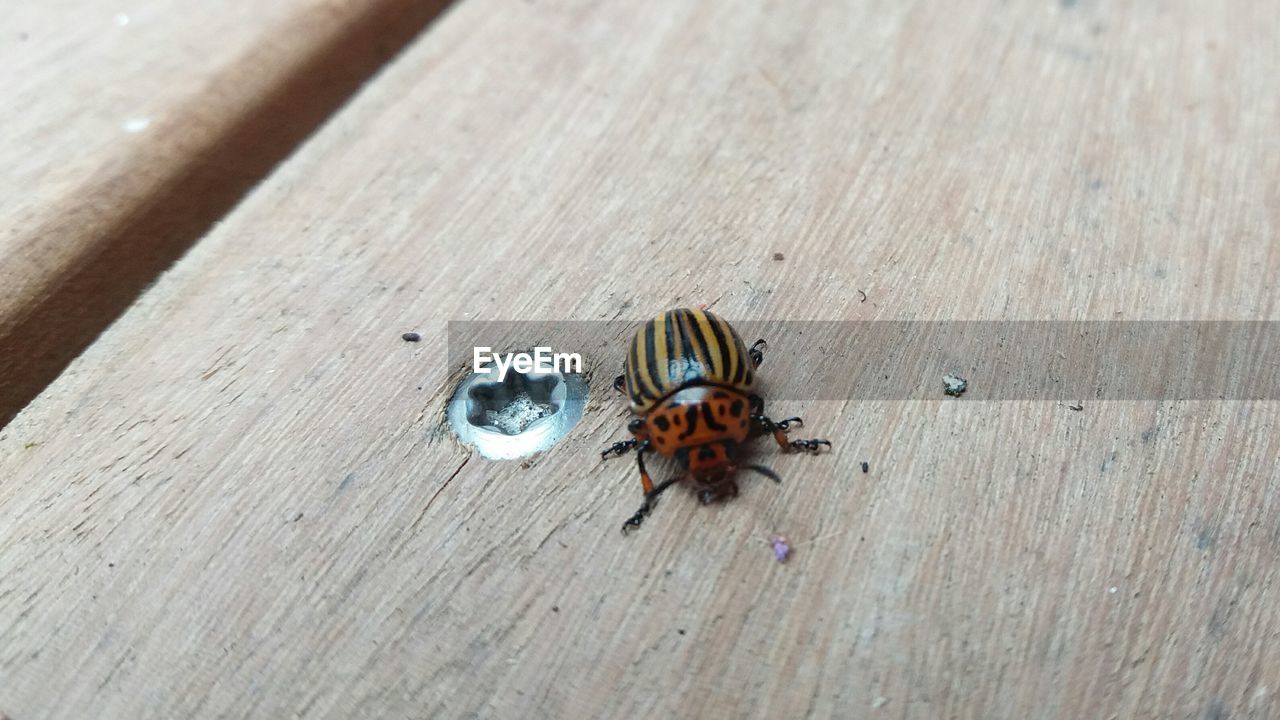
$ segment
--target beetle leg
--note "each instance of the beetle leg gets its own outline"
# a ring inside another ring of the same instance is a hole
[[[630,530],[638,528],[644,519],[656,506],[658,496],[669,487],[680,480],[680,476],[666,481],[656,487],[652,487],[651,480],[648,484],[649,489],[645,493],[643,502],[639,510],[631,517],[624,522],[621,529],[624,536]],[[648,475],[644,472],[642,479],[648,481]]]
[[[751,347],[748,351],[748,355],[752,363],[754,368],[758,368],[763,362],[763,349],[767,348],[767,342],[763,339],[758,339]]]
[[[640,442],[634,438],[627,440],[616,442],[601,452],[602,459],[610,457],[611,455],[620,456],[625,454],[637,446]]]
[[[824,439],[802,439],[798,440],[794,440],[789,443],[789,447],[793,449],[812,452],[816,454],[820,451],[821,446],[831,447],[831,442]]]
[[[625,394],[625,374],[620,374],[613,380],[613,389],[620,394]]]
[[[750,414],[754,416],[764,414],[764,401],[762,397],[758,395],[753,394],[748,397],[749,402]]]
[[[750,418],[754,429],[758,432],[771,434],[779,446],[785,450],[789,450],[789,442],[786,435],[786,429],[766,416],[762,414],[752,414]]]
[[[641,479],[643,493],[647,496],[654,491],[654,485],[643,460],[644,451],[648,449],[648,444],[646,441],[637,452],[637,464]]]
[[[761,414],[752,414],[751,419],[753,424],[757,431],[771,433],[779,447],[785,451],[800,450],[817,452],[822,445],[831,446],[830,442],[824,439],[789,440],[785,434],[792,425],[800,426],[804,422],[798,417],[791,417],[777,422]]]
[[[628,430],[636,437],[628,440],[616,442],[601,452],[602,458],[607,458],[613,455],[620,456],[642,444],[647,448],[648,437],[643,419],[635,418],[628,423]]]

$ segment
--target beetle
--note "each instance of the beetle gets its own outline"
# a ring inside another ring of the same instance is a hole
[[[768,432],[783,451],[817,451],[832,444],[824,439],[789,440],[786,433],[803,422],[797,416],[775,422],[764,414],[764,400],[753,392],[755,372],[763,360],[764,339],[758,340],[748,349],[737,332],[721,317],[702,309],[676,309],[661,313],[641,326],[631,342],[622,372],[613,383],[614,389],[628,397],[635,416],[627,426],[633,438],[616,442],[601,452],[602,458],[616,457],[635,450],[644,498],[641,508],[622,525],[623,533],[639,527],[665,489],[688,476],[698,485],[698,497],[704,505],[739,493],[732,474],[739,469],[750,469],[781,483],[781,478],[768,467],[738,464],[737,457],[747,438]],[[651,451],[675,460],[687,472],[655,486],[645,466],[644,454]]]

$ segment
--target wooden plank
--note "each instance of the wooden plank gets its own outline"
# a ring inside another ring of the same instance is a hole
[[[441,0],[378,0],[346,3],[309,0],[264,3],[239,0],[194,5],[170,0],[140,0],[115,7],[79,0],[22,4],[5,18],[5,36],[0,43],[0,124],[5,130],[0,151],[0,249],[0,423],[4,423],[49,382],[169,264],[342,103],[440,10]]]
[[[1268,717],[1280,713],[1279,436],[1274,402],[1087,402],[1080,413],[1046,402],[776,402],[836,443],[830,456],[771,458],[787,484],[748,483],[737,500],[705,509],[678,492],[631,538],[616,530],[640,499],[631,464],[597,462],[597,449],[622,436],[626,413],[606,382],[621,359],[619,346],[581,348],[593,372],[592,401],[572,435],[529,463],[485,461],[453,442],[440,419],[453,384],[443,345],[448,319],[642,318],[670,305],[708,303],[730,319],[1278,319],[1280,201],[1275,3],[733,3],[507,3],[473,0],[456,8],[208,235],[0,435],[0,712],[26,717],[798,717]],[[803,377],[812,348],[774,347],[763,377]],[[798,543],[791,563],[776,564],[763,537],[780,530]]]

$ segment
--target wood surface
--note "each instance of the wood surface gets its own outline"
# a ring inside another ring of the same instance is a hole
[[[672,305],[706,303],[729,319],[1280,319],[1280,134],[1278,5],[1269,2],[631,3],[465,1],[443,17],[178,262],[0,434],[0,710],[15,719],[99,717],[685,717],[1266,718],[1280,714],[1280,406],[1265,402],[1027,402],[914,401],[774,403],[836,444],[824,457],[761,455],[788,480],[745,482],[740,498],[705,509],[687,492],[672,491],[638,534],[617,531],[640,499],[631,461],[598,462],[598,449],[625,436],[626,407],[608,387],[623,345],[581,348],[592,374],[591,403],[570,437],[529,462],[488,462],[456,443],[440,422],[457,370],[444,361],[447,320],[641,319]],[[772,347],[762,378],[803,376],[810,347]],[[765,537],[781,531],[798,546],[788,564],[775,563]]]
[[[85,0],[51,0],[8,8],[0,25],[5,35],[0,40],[0,202],[0,424],[8,421],[134,300],[139,292],[217,221],[440,10],[444,0],[300,0],[192,2],[136,0],[115,7]]]

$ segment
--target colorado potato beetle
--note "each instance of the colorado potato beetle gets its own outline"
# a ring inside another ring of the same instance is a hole
[[[781,479],[771,469],[758,465],[738,465],[737,457],[746,439],[769,432],[784,451],[800,450],[814,452],[832,444],[824,439],[788,440],[787,431],[803,422],[798,416],[775,422],[764,415],[764,400],[752,392],[755,372],[763,360],[764,339],[747,348],[738,333],[721,317],[703,310],[679,309],[662,313],[644,324],[632,339],[621,374],[614,380],[614,388],[629,398],[632,412],[637,416],[627,426],[634,438],[617,442],[602,452],[602,457],[619,456],[635,449],[644,498],[641,508],[622,525],[623,532],[639,527],[664,490],[687,476],[683,474],[655,486],[644,464],[644,454],[651,451],[676,460],[697,485],[700,500],[705,504],[739,493],[732,474],[740,468],[756,471],[780,483]]]

